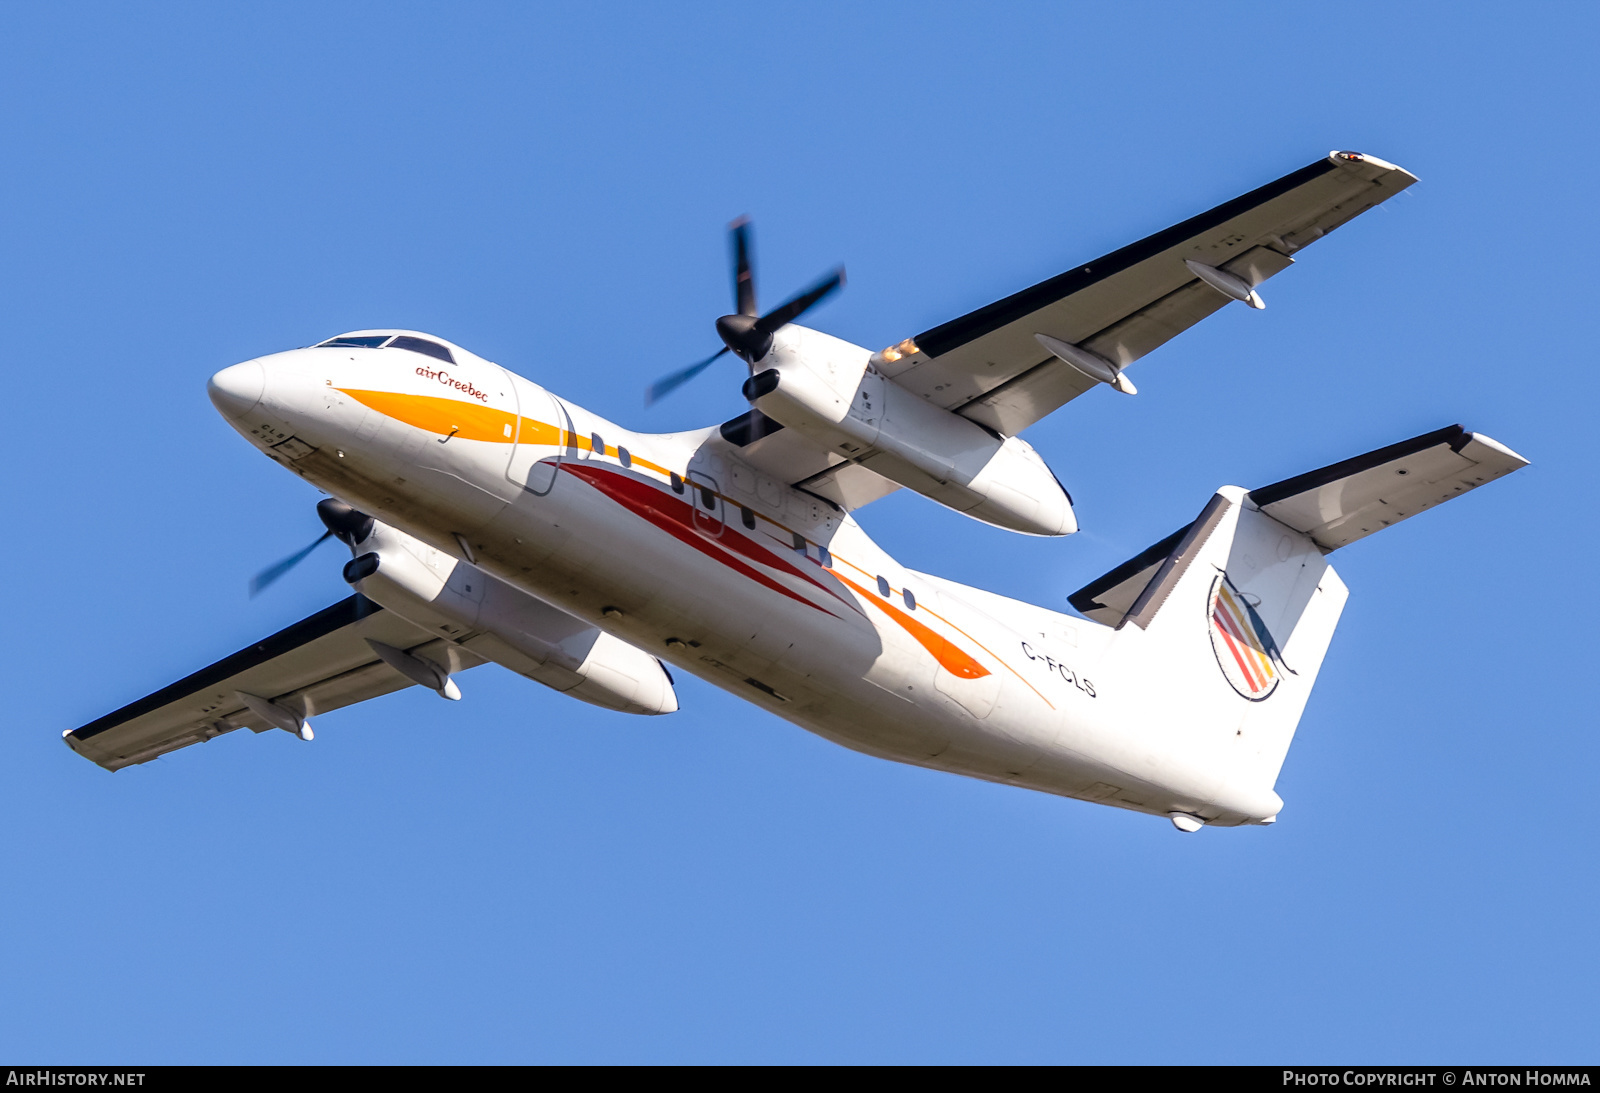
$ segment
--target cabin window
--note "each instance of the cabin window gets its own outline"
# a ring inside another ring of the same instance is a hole
[[[455,363],[449,348],[432,341],[414,336],[401,335],[394,338],[386,347],[411,350],[450,363]]]
[[[908,587],[901,592],[906,609],[914,611],[916,608],[916,600],[913,592]]]
[[[891,589],[889,583],[882,575],[877,577],[877,588],[880,596],[887,599],[891,594]]]
[[[685,487],[684,480],[675,472],[670,472],[670,482],[672,490],[676,493],[682,495],[685,491]]]
[[[706,510],[710,511],[715,509],[715,504],[716,496],[714,492],[710,487],[700,486],[699,489],[702,505]]]
[[[617,449],[617,455],[621,465],[625,468],[631,468],[631,454],[627,448],[620,446]]]
[[[822,566],[826,568],[832,568],[832,559],[831,554],[827,548],[819,545],[818,550],[819,560]]]
[[[606,445],[598,433],[591,434],[591,449],[594,455],[603,456],[606,454]]]
[[[806,540],[802,535],[797,532],[792,534],[793,536],[792,540],[794,549],[797,551],[804,552],[806,548]]]
[[[749,530],[754,530],[756,526],[756,518],[753,510],[747,507],[741,507],[741,520],[744,526]]]

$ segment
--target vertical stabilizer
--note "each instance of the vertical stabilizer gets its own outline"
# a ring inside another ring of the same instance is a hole
[[[1137,724],[1159,755],[1172,800],[1148,803],[1181,819],[1223,824],[1272,822],[1281,803],[1273,788],[1349,593],[1325,557],[1334,550],[1527,465],[1525,458],[1486,437],[1452,426],[1250,492],[1231,486],[1220,489],[1192,523],[1075,593],[1069,600],[1084,615],[1117,628],[1107,665],[1119,673]]]
[[[1240,487],[1221,488],[1157,566],[1146,565],[1146,583],[1118,621],[1113,653],[1122,681],[1138,711],[1135,716],[1171,760],[1173,784],[1188,789],[1158,807],[1223,825],[1272,822],[1281,803],[1272,789],[1343,608],[1347,590],[1312,539],[1263,514]]]
[[[1241,785],[1273,787],[1347,599],[1348,590],[1314,542],[1263,513],[1247,497],[1239,499],[1238,514],[1220,572],[1214,573],[1205,604],[1208,641],[1218,668],[1234,694],[1248,703],[1235,734],[1240,746],[1232,775]]]

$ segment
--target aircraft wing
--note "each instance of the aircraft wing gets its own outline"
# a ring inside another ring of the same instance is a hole
[[[486,662],[461,646],[434,637],[358,593],[165,688],[64,735],[70,748],[108,770],[147,762],[166,753],[243,727],[259,733],[274,727],[290,728],[281,712],[269,721],[273,705],[293,718],[304,719],[414,685],[411,680],[377,656],[367,638],[431,661],[453,673]]]
[[[1253,287],[1290,266],[1297,251],[1417,181],[1400,167],[1359,153],[1338,152],[1181,223],[925,332],[883,353],[883,372],[904,388],[1006,436],[1016,434],[1098,383],[1043,349],[1034,336],[1039,333],[1089,351],[1121,368],[1228,304],[1229,297],[1200,279],[1185,260],[1225,271]]]

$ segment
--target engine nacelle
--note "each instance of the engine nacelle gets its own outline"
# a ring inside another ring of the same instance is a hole
[[[365,596],[426,631],[458,641],[461,645],[530,679],[597,706],[637,714],[668,714],[679,708],[673,685],[659,661],[645,652],[395,528],[376,522],[370,534],[353,548],[359,553],[346,567],[346,579]]]
[[[763,414],[895,482],[952,509],[995,526],[1034,535],[1067,535],[1078,530],[1070,498],[1032,446],[1018,437],[1003,438],[958,415],[935,406],[868,367],[869,352],[818,332],[790,325],[779,332],[772,350],[758,363],[764,367],[745,384],[746,398]]]

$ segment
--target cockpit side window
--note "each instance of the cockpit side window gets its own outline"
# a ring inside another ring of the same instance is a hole
[[[448,348],[435,342],[412,336],[401,335],[396,337],[388,344],[388,348],[397,348],[411,350],[454,364],[453,356]]]
[[[373,335],[369,336],[335,337],[322,343],[318,343],[318,347],[351,347],[374,348],[381,346],[389,339],[391,335]]]

